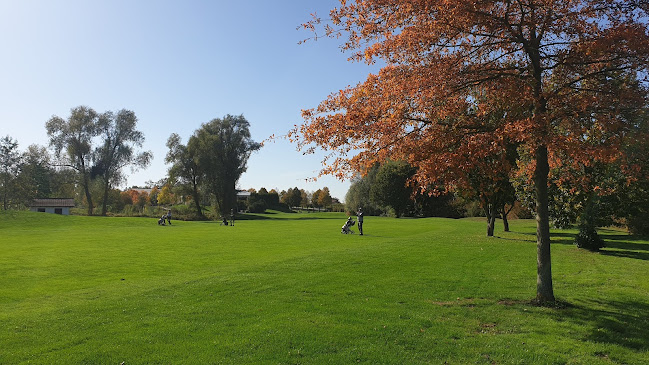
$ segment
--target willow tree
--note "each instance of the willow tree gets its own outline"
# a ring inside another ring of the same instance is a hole
[[[132,171],[148,166],[153,156],[150,151],[137,151],[137,148],[142,147],[145,140],[144,134],[137,129],[137,117],[133,111],[122,109],[115,113],[110,111],[100,114],[97,121],[97,130],[102,142],[94,151],[94,164],[90,175],[100,179],[103,190],[101,215],[107,215],[108,194],[113,187],[124,180],[123,169],[129,165]]]
[[[216,118],[202,125],[190,138],[188,142],[188,149],[194,151],[197,158],[198,165],[203,175],[203,181],[208,191],[214,198],[217,206],[223,216],[229,215],[232,209],[236,209],[236,185],[240,177],[247,169],[247,163],[251,154],[261,148],[261,144],[252,140],[249,129],[250,123],[241,115],[237,116],[227,115],[222,118]]]
[[[177,133],[173,133],[168,139],[166,145],[169,150],[164,161],[172,166],[167,170],[171,181],[179,183],[180,186],[191,194],[198,217],[203,219],[203,214],[201,206],[201,197],[199,188],[202,182],[203,177],[203,173],[198,163],[198,159],[197,150],[189,148],[181,143],[181,138]]]
[[[56,156],[60,158],[63,166],[71,168],[75,170],[77,174],[78,180],[84,192],[88,206],[88,215],[92,215],[94,206],[90,189],[91,182],[92,148],[93,139],[98,135],[97,123],[98,115],[95,110],[86,106],[79,106],[70,110],[70,115],[67,120],[57,116],[52,116],[46,123],[46,127],[49,138],[50,145],[54,148]]]
[[[512,140],[533,157],[527,168],[535,187],[537,234],[537,302],[553,302],[555,298],[552,284],[548,206],[548,173],[558,150],[568,154],[574,160],[585,160],[588,155],[607,161],[624,159],[621,145],[629,127],[617,117],[622,113],[645,103],[646,91],[642,82],[609,83],[619,73],[646,75],[649,49],[646,21],[649,7],[644,0],[520,0],[498,1],[436,0],[341,0],[340,7],[331,10],[328,22],[315,18],[303,26],[315,31],[315,36],[343,37],[342,49],[351,52],[351,60],[386,64],[376,75],[369,75],[366,81],[332,94],[316,108],[303,111],[304,122],[288,135],[302,148],[322,147],[329,152],[322,173],[345,177],[386,159],[406,161],[418,170],[413,180],[423,190],[440,182],[459,185],[466,183],[467,171],[488,168],[486,156],[498,156]],[[488,117],[503,111],[503,117],[495,122]],[[508,166],[504,160],[494,166]]]

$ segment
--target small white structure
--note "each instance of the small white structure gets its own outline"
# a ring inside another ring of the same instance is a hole
[[[244,191],[238,191],[237,194],[237,200],[242,201],[246,201],[250,198],[251,194],[251,192],[243,190]]]
[[[34,199],[30,206],[30,210],[36,212],[42,212],[55,214],[70,215],[70,208],[75,207],[74,199],[68,198],[42,198],[40,199]]]

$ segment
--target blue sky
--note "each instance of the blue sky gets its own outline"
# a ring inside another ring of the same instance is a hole
[[[338,2],[331,0],[148,1],[128,0],[92,1],[0,0],[0,86],[0,136],[8,135],[17,140],[22,151],[32,144],[48,145],[45,124],[53,114],[67,119],[70,108],[85,104],[100,112],[125,108],[134,111],[139,119],[138,127],[146,136],[145,149],[154,152],[154,160],[149,168],[130,175],[127,185],[141,185],[148,180],[157,180],[165,176],[168,167],[164,164],[165,142],[171,133],[178,133],[185,142],[202,123],[227,114],[243,114],[251,124],[253,140],[261,141],[272,135],[282,135],[301,122],[300,109],[314,107],[330,93],[364,80],[368,73],[377,71],[366,65],[347,61],[348,55],[339,50],[340,41],[327,39],[298,45],[299,40],[312,36],[309,32],[295,29],[314,12],[325,17]],[[248,172],[240,178],[239,188],[275,188],[282,190],[295,186],[311,191],[328,185],[334,197],[343,199],[350,183],[324,177],[313,183],[305,180],[315,176],[321,167],[321,155],[305,156],[285,139],[268,144],[249,159]]]

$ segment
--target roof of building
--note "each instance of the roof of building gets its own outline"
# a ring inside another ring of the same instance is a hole
[[[139,194],[144,193],[150,194],[151,193],[153,189],[151,188],[132,188],[125,190],[128,191],[132,190],[138,192]]]
[[[31,207],[74,207],[75,205],[74,199],[70,198],[40,198],[38,199],[33,199]]]

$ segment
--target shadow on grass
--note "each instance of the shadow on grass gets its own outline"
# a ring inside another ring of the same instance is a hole
[[[564,321],[568,319],[582,325],[588,329],[588,333],[583,340],[606,344],[612,344],[622,346],[637,351],[644,351],[649,350],[649,312],[649,303],[631,300],[621,301],[591,301],[581,305],[570,305],[567,309],[555,311],[556,321]]]
[[[556,232],[552,231],[550,235],[552,244],[573,244],[576,234],[572,233],[564,232]],[[532,242],[536,242],[536,232],[522,232],[510,231],[513,233],[525,236],[533,236],[533,239],[505,238],[507,237],[495,236],[501,239],[519,241]]]
[[[647,241],[631,235],[625,235],[623,234],[611,235],[606,234],[601,237],[605,239],[605,247],[599,251],[603,255],[628,258],[649,261],[649,244]],[[603,229],[604,232],[611,231]]]
[[[649,261],[649,253],[632,251],[609,250],[605,248],[600,250],[600,253],[604,255],[611,256],[629,258],[642,260]]]
[[[287,215],[273,216],[277,213],[262,213],[260,214],[244,214],[237,216],[237,220],[339,220],[342,218],[338,217],[314,216],[309,216],[309,214],[298,214],[298,213]]]
[[[503,240],[521,242],[536,242],[536,240],[534,239],[525,239],[515,238],[505,237],[497,235],[494,235],[495,238]]]
[[[605,241],[605,245],[599,252],[600,254],[610,256],[636,259],[648,261],[649,259],[649,243],[639,238],[629,235],[613,235],[603,234],[599,236]],[[575,238],[576,234],[562,233],[557,234],[553,234],[552,244],[557,244],[574,245]],[[560,237],[559,239],[555,239],[556,235]]]
[[[600,235],[605,242],[605,247],[598,252],[603,255],[630,258],[649,261],[649,242],[633,235],[621,234],[619,230],[602,228],[597,231],[604,233]],[[552,244],[570,245],[574,245],[576,233],[564,232],[551,232],[551,240]],[[530,242],[535,242],[536,240],[531,240],[497,236],[499,239]],[[523,232],[513,232],[526,236],[535,236],[535,233]],[[617,233],[619,234],[608,234],[608,232]]]
[[[645,251],[649,252],[649,243],[637,242],[640,240],[634,240],[630,236],[626,236],[623,240],[621,238],[618,242],[613,239],[612,243],[610,236],[604,236],[606,243],[606,247],[619,249],[626,250]],[[632,240],[635,242],[630,242]]]
[[[296,213],[292,214],[283,214],[279,215],[273,212],[268,213],[250,213],[238,214],[235,219],[235,226],[237,221],[250,221],[273,220],[341,220],[344,224],[344,218],[342,221],[340,217],[312,216],[308,216],[308,214],[300,214]],[[219,224],[222,222],[219,220],[208,220],[206,221],[196,221],[202,223],[215,224]]]

